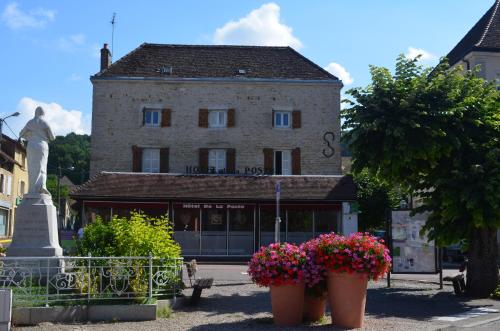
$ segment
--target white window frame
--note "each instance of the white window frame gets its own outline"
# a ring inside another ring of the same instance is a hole
[[[144,126],[149,127],[160,127],[161,125],[161,110],[157,109],[150,109],[146,108],[143,115],[144,117]],[[154,121],[154,114],[156,113],[158,117],[158,120],[156,124]],[[147,112],[151,114],[150,121],[148,122],[147,116]]]
[[[287,129],[291,128],[292,116],[292,112],[290,111],[283,111],[279,110],[281,111],[274,111],[274,127],[277,128],[283,129]],[[285,126],[284,122],[285,114],[288,120],[288,122]]]
[[[209,128],[226,128],[227,126],[227,110],[223,110],[218,109],[214,110],[209,110],[208,119]]]
[[[160,149],[158,148],[144,148],[142,151],[142,172],[149,173],[159,173],[160,171]]]
[[[225,149],[210,149],[209,152],[209,171],[212,171],[213,168],[217,174],[218,173],[222,171],[225,171],[227,163],[227,154]]]
[[[277,175],[276,172],[277,167],[276,166],[276,154],[277,152],[281,152],[281,174],[279,175],[289,176],[287,175],[292,175],[292,155],[291,150],[275,150],[274,153],[273,157],[274,161],[273,160],[274,168],[274,174]]]

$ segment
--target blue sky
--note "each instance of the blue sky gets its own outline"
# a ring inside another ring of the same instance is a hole
[[[250,1],[218,0],[208,1],[194,0],[172,1],[99,1],[95,0],[75,1],[0,1],[0,38],[1,44],[0,117],[19,110],[22,116],[8,119],[8,124],[17,135],[23,124],[33,115],[36,105],[44,105],[56,134],[65,134],[72,131],[90,133],[90,124],[92,100],[92,86],[88,78],[99,70],[99,50],[103,43],[111,41],[111,15],[117,13],[114,44],[114,60],[120,58],[143,42],[193,44],[241,44],[290,45],[319,65],[342,77],[347,88],[369,84],[368,64],[391,67],[397,55],[423,53],[423,65],[431,65],[448,52],[489,8],[495,0],[369,0]],[[6,127],[3,132],[15,137]]]

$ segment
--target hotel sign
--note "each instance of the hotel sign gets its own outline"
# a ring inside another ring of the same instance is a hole
[[[180,203],[178,204],[174,204],[174,207],[186,209],[223,209],[227,208],[228,209],[244,209],[249,205],[241,204],[226,204],[194,203]]]
[[[268,173],[269,172],[265,172],[263,167],[246,167],[242,169],[237,169],[231,172],[224,169],[217,171],[214,167],[204,168],[196,166],[185,166],[185,174],[229,174],[252,175],[257,175],[272,174],[274,171],[274,169]]]

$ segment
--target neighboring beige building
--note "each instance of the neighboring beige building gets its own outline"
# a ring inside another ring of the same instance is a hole
[[[479,64],[481,67],[480,76],[489,81],[497,81],[497,89],[500,89],[500,0],[496,0],[494,4],[449,53],[447,56],[451,66],[461,65],[468,70],[473,68]]]
[[[289,47],[202,46],[143,44],[108,68],[107,48],[103,48],[102,71],[92,77],[93,95],[91,176],[101,171],[123,171],[185,173],[219,173],[309,175],[341,175],[339,110],[341,81]]]
[[[12,236],[15,222],[15,214],[17,206],[24,195],[28,190],[28,175],[26,167],[26,150],[24,146],[18,142],[4,135],[1,142],[0,159],[0,238],[8,238]]]

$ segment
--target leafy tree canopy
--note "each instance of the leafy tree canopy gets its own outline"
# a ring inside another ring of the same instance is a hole
[[[67,177],[75,184],[80,184],[88,179],[90,160],[90,136],[71,133],[65,136],[57,136],[56,139],[49,144],[48,173],[51,174],[58,175],[59,171],[58,167],[60,166],[62,175]]]
[[[387,180],[407,187],[424,197],[424,205],[417,211],[429,211],[430,215],[426,227],[430,237],[442,244],[448,244],[464,238],[470,239],[468,286],[479,286],[469,293],[485,296],[486,290],[478,285],[489,277],[484,286],[490,288],[498,279],[498,270],[492,259],[496,259],[496,230],[500,225],[500,100],[495,87],[477,76],[477,69],[466,73],[461,67],[450,68],[446,60],[442,60],[435,69],[425,69],[417,64],[417,59],[410,60],[401,55],[397,60],[394,76],[387,68],[370,66],[372,82],[368,87],[351,89],[347,92],[354,98],[349,107],[343,111],[345,136],[354,159],[353,170],[358,172],[365,168]],[[475,274],[478,278],[469,284]],[[485,264],[488,258],[489,269]]]

